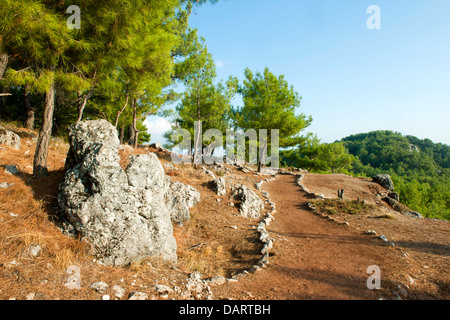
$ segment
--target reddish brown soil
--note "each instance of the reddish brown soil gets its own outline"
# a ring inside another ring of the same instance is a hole
[[[363,199],[376,204],[376,209],[362,215],[352,215],[341,213],[332,216],[338,222],[348,222],[352,228],[361,231],[374,230],[380,235],[384,235],[395,244],[395,248],[407,254],[407,259],[402,256],[403,268],[396,273],[396,285],[408,286],[409,299],[450,299],[450,276],[449,272],[450,262],[450,221],[427,219],[414,219],[398,213],[376,197],[376,193],[386,191],[381,187],[369,180],[342,175],[330,175],[308,174],[303,177],[303,183],[311,192],[322,193],[326,196],[336,198],[338,189],[345,188],[345,198],[352,200]]]
[[[441,274],[442,288],[437,290],[436,295],[422,294],[417,290],[415,297],[411,296],[410,290],[413,284],[407,282],[408,276],[417,270],[412,267],[411,258],[402,255],[403,251],[389,246],[376,237],[362,234],[361,229],[331,221],[313,213],[307,206],[307,202],[311,200],[311,196],[301,190],[296,183],[296,176],[280,175],[278,179],[262,187],[269,192],[271,200],[276,203],[277,211],[275,218],[268,230],[275,241],[269,265],[257,273],[242,278],[237,282],[230,282],[216,289],[216,298],[253,299],[374,299],[398,299],[397,294],[403,298],[448,298],[448,276]],[[361,184],[358,185],[357,179],[347,177],[342,179],[348,181],[336,181],[341,187],[345,187],[353,196],[361,197],[371,189],[367,187],[367,181],[360,180]],[[320,187],[320,193],[338,189],[327,181],[333,176],[308,176],[305,183],[309,189]],[[381,270],[381,290],[371,290],[367,289],[367,267],[377,265]],[[444,223],[447,231],[449,231],[449,223]],[[448,245],[446,260],[448,264]],[[415,273],[412,278],[419,276]]]

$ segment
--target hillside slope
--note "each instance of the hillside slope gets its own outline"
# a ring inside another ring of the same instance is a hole
[[[400,200],[414,210],[421,212],[424,216],[450,220],[450,146],[440,143],[435,143],[428,139],[421,140],[413,136],[404,136],[400,133],[388,131],[376,131],[372,132],[353,135],[342,139],[341,141],[351,154],[360,159],[353,164],[353,174],[361,174],[370,177],[380,173],[389,173],[394,181],[396,191],[400,196]]]
[[[162,149],[136,149],[124,147],[120,154],[122,159],[121,165],[126,166],[129,154],[152,152],[157,154],[166,171],[173,179],[193,186],[202,194],[202,201],[191,210],[191,220],[183,225],[174,225],[178,259],[176,264],[168,265],[156,259],[149,259],[120,268],[107,267],[95,262],[88,244],[63,236],[52,222],[53,208],[57,187],[63,176],[68,145],[57,138],[51,141],[49,157],[49,178],[32,179],[32,163],[37,132],[13,128],[22,138],[20,150],[1,145],[0,152],[0,184],[6,183],[5,188],[0,188],[0,299],[102,299],[106,294],[112,299],[128,299],[134,291],[145,293],[149,299],[182,299],[191,273],[200,272],[205,280],[218,275],[230,280],[221,285],[212,287],[213,298],[266,299],[398,299],[450,299],[450,282],[447,269],[450,262],[450,222],[410,218],[397,213],[385,203],[377,203],[376,192],[383,191],[381,187],[367,180],[340,175],[305,175],[303,182],[310,190],[328,197],[335,197],[336,189],[345,188],[345,200],[358,199],[373,203],[374,207],[367,212],[351,215],[343,211],[335,212],[331,220],[316,213],[307,206],[316,198],[301,190],[296,182],[297,176],[280,174],[277,179],[263,185],[262,192],[254,184],[271,177],[259,175],[250,170],[244,172],[234,165],[207,168],[216,175],[223,177],[230,183],[244,183],[262,198],[267,191],[276,207],[275,219],[267,230],[274,241],[267,266],[253,274],[247,272],[261,257],[262,245],[256,227],[259,220],[241,217],[229,194],[218,196],[208,186],[211,177],[200,167],[172,164],[169,154]],[[378,264],[382,271],[382,290],[372,291],[367,289],[367,267]],[[81,273],[81,289],[71,290],[64,286],[71,275],[66,270],[72,265],[79,266]],[[101,281],[109,286],[104,292],[91,286]],[[394,243],[393,248],[376,237],[381,234]],[[158,284],[174,288],[168,293],[158,291]],[[20,172],[10,175],[6,169],[11,165],[15,165]],[[361,234],[368,230],[376,230],[377,236]],[[123,295],[116,295],[117,286],[123,290]],[[247,274],[234,281],[233,276]]]
[[[339,212],[331,216],[312,213],[308,205],[317,197],[305,193],[296,183],[297,178],[289,175],[280,175],[277,180],[273,181],[264,188],[275,202],[277,206],[277,213],[269,231],[275,239],[274,251],[271,256],[270,263],[265,270],[239,282],[226,285],[218,289],[222,297],[232,296],[237,299],[396,299],[448,299],[450,295],[450,281],[447,270],[450,260],[450,222],[425,219],[419,220],[403,216],[382,205],[376,207],[364,214],[351,215],[345,212]],[[383,188],[369,181],[341,175],[320,175],[306,174],[302,182],[312,193],[320,193],[327,197],[334,197],[338,188],[345,188],[347,201],[361,199],[373,203],[377,201],[376,193]],[[372,291],[367,289],[366,282],[369,276],[367,270],[372,264],[381,268],[381,289]],[[394,246],[389,245],[377,237],[383,234]],[[372,230],[376,231],[377,235],[364,234]]]

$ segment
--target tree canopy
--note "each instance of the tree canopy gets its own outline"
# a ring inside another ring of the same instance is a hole
[[[2,108],[0,116],[16,120],[28,114],[27,123],[34,120],[34,113],[39,112],[42,120],[37,121],[40,130],[35,159],[35,175],[46,174],[46,162],[49,138],[55,130],[54,123],[60,132],[72,123],[84,119],[103,118],[120,127],[122,137],[126,128],[135,146],[138,142],[145,118],[160,111],[164,104],[174,100],[178,97],[170,87],[175,81],[184,79],[197,69],[192,58],[196,53],[193,49],[198,41],[196,31],[189,28],[188,19],[193,6],[212,1],[160,0],[111,0],[99,6],[96,1],[88,0],[79,1],[25,0],[1,0],[2,14],[0,18],[0,75],[2,88],[11,94],[0,102],[8,108]],[[67,8],[72,5],[80,6],[81,20],[79,29],[67,28]],[[26,96],[24,104],[16,95]],[[144,140],[149,135],[142,134]],[[37,107],[32,104],[42,105]]]
[[[251,70],[246,69],[244,74],[245,78],[243,82],[239,87],[238,91],[242,96],[244,106],[235,110],[235,122],[236,126],[245,130],[251,129],[258,130],[264,129],[269,130],[279,130],[279,147],[289,147],[297,145],[305,140],[299,133],[311,124],[312,118],[308,117],[301,113],[296,115],[296,110],[300,107],[301,97],[285,79],[283,75],[277,76],[270,72],[267,66],[263,73],[257,72],[255,75]],[[267,141],[265,145],[259,146],[263,155],[270,147],[271,141]],[[258,159],[262,165],[265,165],[265,159]]]

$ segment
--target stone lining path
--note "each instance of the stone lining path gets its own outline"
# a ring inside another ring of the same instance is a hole
[[[311,200],[311,196],[304,192],[297,183],[298,177],[290,175],[279,175],[277,179],[263,186],[263,190],[269,192],[271,200],[275,202],[277,210],[274,220],[268,229],[270,236],[275,240],[268,265],[260,271],[250,276],[241,278],[238,282],[231,282],[216,288],[215,298],[252,299],[264,300],[273,299],[277,300],[340,299],[378,299],[384,295],[383,290],[368,290],[367,281],[370,275],[366,273],[369,266],[376,265],[382,270],[392,270],[398,268],[399,253],[391,249],[378,239],[362,234],[346,225],[340,225],[312,213],[307,204]]]

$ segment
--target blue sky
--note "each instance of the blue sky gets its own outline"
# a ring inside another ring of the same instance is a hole
[[[245,68],[262,72],[266,66],[276,75],[284,74],[286,79],[303,98],[298,112],[313,116],[313,124],[304,131],[314,133],[324,142],[333,142],[351,134],[380,130],[392,130],[450,145],[450,1],[446,0],[388,0],[277,0],[222,0],[214,5],[206,5],[196,8],[190,19],[190,26],[198,29],[199,35],[205,38],[208,49],[216,60],[218,80],[234,76],[242,80]],[[153,117],[148,119],[148,125],[154,141],[161,141],[161,133],[169,128],[167,120]],[[366,12],[369,5],[377,5],[381,11],[381,29],[370,30],[365,23],[371,15]],[[237,97],[233,102],[240,107],[242,101]]]

